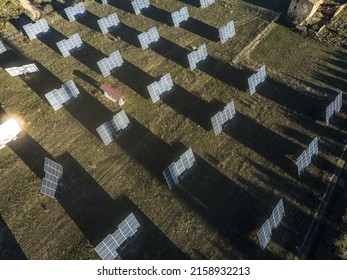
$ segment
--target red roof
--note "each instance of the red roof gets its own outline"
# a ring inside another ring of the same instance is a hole
[[[113,97],[118,100],[122,99],[123,97],[124,99],[124,94],[123,94],[119,92],[118,91],[107,84],[102,84],[100,87],[100,89],[107,93],[109,95]]]

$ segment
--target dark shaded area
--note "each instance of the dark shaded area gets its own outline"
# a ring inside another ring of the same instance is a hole
[[[74,70],[73,73],[74,75],[83,80],[92,86],[97,89],[99,89],[99,83],[88,75],[78,70]]]
[[[275,11],[279,11],[283,13],[286,13],[289,7],[291,0],[265,0],[267,1],[261,0],[243,0],[243,1],[251,4],[256,5],[263,8]]]
[[[108,3],[108,4],[124,11],[130,13],[134,13],[134,10],[132,6],[131,1],[125,0],[109,0]]]
[[[8,227],[6,223],[0,215],[0,260],[26,260],[27,258],[17,241],[15,237],[11,231]]]
[[[52,27],[50,27],[51,31],[45,35],[38,38],[40,41],[60,55],[61,55],[61,53],[57,45],[58,42],[68,39],[67,37]]]
[[[101,18],[89,11],[84,16],[80,17],[78,17],[76,21],[82,24],[92,30],[99,32],[101,32],[97,21]]]
[[[214,102],[210,103],[200,98],[194,94],[188,91],[175,83],[173,91],[162,99],[164,103],[180,114],[190,119],[202,127],[206,130],[210,130],[212,126],[210,118],[219,111],[223,109],[224,104],[216,100]]]
[[[147,99],[149,98],[149,94],[147,88],[148,85],[152,84],[155,80],[153,77],[145,72],[144,71],[128,61],[124,60],[124,64],[118,69],[114,72],[112,74],[114,77],[127,86],[143,97]]]
[[[70,55],[72,56],[80,62],[92,70],[99,74],[101,74],[101,72],[97,64],[97,62],[106,57],[106,55],[92,46],[87,43],[83,42],[83,47],[78,50],[79,51],[75,51]]]
[[[180,0],[180,2],[193,6],[198,7],[200,6],[200,1],[198,0]]]
[[[205,60],[198,64],[198,68],[203,71],[207,74],[221,81],[238,89],[245,92],[248,88],[247,78],[253,74],[250,70],[240,70],[235,68],[231,65],[229,63],[223,62],[209,55]]]
[[[66,8],[67,7],[71,6],[73,1],[71,0],[64,0],[64,3],[60,2],[56,0],[52,0],[49,4],[51,4],[53,7],[55,11],[60,11]],[[41,2],[41,5],[45,5],[47,4],[43,2],[42,4]]]
[[[141,14],[151,19],[164,24],[168,25],[172,23],[171,15],[172,14],[164,10],[151,5],[149,9],[144,9]]]
[[[191,17],[186,21],[182,22],[180,25],[180,27],[201,37],[205,38],[212,41],[219,41],[219,33],[218,29],[198,20]]]
[[[273,164],[278,166],[284,170],[289,174],[295,176],[296,167],[294,162],[285,156],[289,154],[295,154],[301,151],[301,147],[275,133],[242,113],[238,112],[235,116],[230,124],[224,131],[228,135],[258,154]]]
[[[9,21],[16,29],[24,34],[26,34],[23,28],[23,26],[27,25],[28,24],[33,23],[33,22],[27,15],[23,13],[18,18],[14,19],[10,19]]]
[[[68,172],[64,172],[64,189],[59,201],[63,207],[79,228],[87,239],[91,242],[94,247],[100,243],[107,235],[114,232],[121,221],[125,219],[132,211],[143,228],[143,229],[135,239],[125,249],[121,254],[122,258],[129,259],[184,259],[188,257],[183,253],[154,225],[152,221],[145,216],[132,201],[125,196],[122,196],[114,200],[102,188],[94,179],[70,154],[66,152],[59,157],[58,160]]]
[[[136,47],[141,47],[138,37],[139,33],[140,34],[142,33],[140,32],[135,29],[134,29],[123,23],[119,23],[118,27],[116,29],[110,30],[109,34],[113,35],[114,37],[118,37],[123,41],[132,45]]]
[[[187,56],[191,51],[187,50],[176,44],[162,37],[161,36],[160,40],[153,45],[152,44],[151,49],[160,55],[184,67],[189,67],[188,59]]]
[[[4,69],[5,71],[5,68],[15,67],[19,67],[24,65],[32,63],[29,60],[15,52],[15,51],[11,49],[7,49],[7,51],[1,54],[0,55],[0,67]]]
[[[325,111],[324,100],[323,100],[315,95],[307,93],[302,91],[296,90],[276,81],[269,77],[267,77],[266,81],[259,87],[257,87],[257,93],[270,100],[282,106],[295,113],[306,117],[312,120],[325,119]]]
[[[197,162],[197,166],[180,182],[180,186],[176,186],[173,191],[176,196],[203,218],[207,222],[218,231],[221,236],[229,240],[232,246],[236,249],[234,255],[227,254],[229,259],[278,259],[278,257],[269,251],[262,251],[257,243],[250,240],[249,235],[254,229],[261,225],[263,217],[267,216],[266,208],[263,201],[259,200],[254,194],[244,190],[223,174],[196,155]],[[254,188],[255,193],[260,191]]]

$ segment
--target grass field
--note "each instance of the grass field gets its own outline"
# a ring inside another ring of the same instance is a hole
[[[120,256],[125,259],[291,259],[295,257],[339,156],[346,136],[346,114],[342,113],[335,117],[330,127],[324,124],[324,110],[334,96],[331,90],[326,94],[319,95],[289,87],[277,74],[285,73],[303,81],[316,84],[315,65],[322,64],[329,68],[329,60],[344,50],[333,50],[278,26],[249,57],[255,64],[266,63],[271,76],[253,97],[247,93],[247,79],[251,72],[234,68],[229,62],[270,22],[257,14],[244,10],[235,10],[221,1],[208,8],[209,13],[188,4],[188,8],[193,20],[176,30],[168,24],[168,12],[173,12],[189,1],[162,1],[153,3],[154,7],[138,17],[132,14],[127,1],[116,1],[104,6],[95,2],[86,4],[89,15],[78,22],[70,23],[59,15],[53,15],[48,19],[53,32],[38,40],[30,41],[21,35],[11,40],[9,44],[13,51],[0,56],[1,67],[14,60],[26,58],[34,61],[40,67],[40,73],[22,77],[11,78],[5,71],[0,71],[1,86],[0,97],[3,118],[9,115],[19,118],[24,131],[17,140],[1,151],[0,224],[4,229],[2,235],[6,237],[11,250],[5,247],[3,258],[54,259],[99,259],[93,248],[132,211],[144,229]],[[98,126],[109,119],[122,108],[103,97],[97,86],[105,81],[126,95],[126,103],[122,106],[133,124],[115,143],[105,147],[95,131]],[[40,186],[43,175],[43,163],[46,155],[64,166],[64,187],[61,200],[55,201],[40,194]],[[199,165],[172,191],[167,187],[161,171],[180,156],[188,147],[192,147]],[[280,198],[284,199],[286,215],[282,224],[274,233],[266,250],[262,251],[258,244],[256,233]],[[82,96],[55,113],[45,99],[44,94],[72,78],[78,85]],[[158,103],[152,105],[145,87],[169,71],[175,83],[175,91]],[[238,113],[229,127],[219,136],[215,136],[209,123],[209,118],[233,99]],[[319,136],[320,154],[301,179],[297,178],[296,159],[314,137]],[[78,32],[85,43],[85,48],[64,60],[56,50],[55,42]],[[105,79],[100,74],[95,62],[119,49],[126,63],[111,76]],[[185,55],[204,41],[207,45],[210,57],[194,71],[188,70]],[[95,20],[116,11],[123,25],[105,37],[96,30]],[[154,25],[158,27],[162,40],[145,51],[140,50],[135,36]],[[237,35],[222,48],[216,40],[216,30],[232,19],[235,23]],[[299,49],[285,45],[286,40],[295,42]],[[345,79],[337,78],[342,82],[335,87],[345,88]],[[321,56],[311,54],[312,48],[316,48]],[[8,32],[15,31],[15,27],[8,25]]]

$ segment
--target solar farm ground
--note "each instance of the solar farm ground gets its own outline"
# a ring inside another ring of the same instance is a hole
[[[93,248],[132,211],[144,229],[120,256],[124,259],[292,259],[296,256],[343,148],[346,137],[346,113],[335,116],[330,126],[325,125],[324,117],[325,107],[336,97],[330,88],[346,90],[345,49],[331,48],[297,34],[279,25],[241,62],[241,71],[229,62],[269,23],[268,19],[248,10],[236,9],[221,0],[204,10],[187,4],[192,20],[176,30],[169,23],[169,14],[190,2],[162,0],[151,3],[155,6],[137,17],[132,13],[127,1],[113,1],[110,6],[87,1],[88,16],[72,23],[57,14],[46,17],[53,31],[42,38],[31,41],[21,34],[8,42],[12,50],[1,57],[2,67],[9,61],[26,58],[40,67],[40,73],[12,79],[4,70],[0,71],[1,86],[0,97],[3,118],[14,115],[20,121],[24,131],[18,139],[1,150],[0,172],[0,225],[4,228],[0,233],[1,258],[54,259],[99,259]],[[97,87],[105,81],[126,95],[126,103],[122,106],[133,125],[111,145],[104,146],[95,129],[122,108],[102,96]],[[57,161],[64,166],[62,199],[57,201],[39,194],[45,156]],[[161,172],[191,146],[199,164],[170,192]],[[284,201],[286,215],[280,227],[274,231],[271,242],[264,251],[260,250],[256,233],[281,197]],[[43,95],[72,78],[78,85],[82,96],[55,113]],[[152,104],[145,87],[169,71],[175,84],[175,91],[156,104]],[[216,137],[210,124],[210,117],[233,99],[238,114],[225,131]],[[320,154],[301,179],[297,178],[296,159],[315,136],[319,136]],[[126,63],[110,77],[102,78],[95,62],[119,49]],[[251,73],[246,66],[251,65],[258,67],[266,63],[270,77],[254,96],[248,95],[246,82]],[[55,47],[56,42],[78,32],[87,46],[64,60]],[[105,37],[98,30],[94,20],[116,11],[123,25]],[[156,24],[162,39],[145,52],[139,48],[136,35]],[[192,72],[188,68],[186,54],[206,42],[210,57]],[[237,35],[222,47],[217,41],[216,30],[232,19],[235,23]],[[288,74],[305,86],[300,89],[288,82]],[[325,94],[314,94],[309,90],[310,86],[320,87]],[[8,25],[7,32],[15,31],[14,26]]]

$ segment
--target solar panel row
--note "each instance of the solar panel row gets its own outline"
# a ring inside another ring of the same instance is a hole
[[[168,92],[172,90],[174,86],[170,73],[169,73],[165,75],[157,82],[155,82],[148,86],[147,88],[153,103],[154,103],[160,100],[160,97],[163,93]]]
[[[149,48],[150,44],[151,44],[158,41],[160,37],[158,31],[156,27],[152,27],[146,32],[144,32],[138,35],[138,38],[140,42],[142,49],[145,50]]]
[[[342,108],[342,100],[343,94],[341,91],[336,98],[335,99],[335,100],[330,103],[326,109],[326,124],[329,125],[330,121],[334,114],[336,114],[340,112]]]
[[[141,229],[140,224],[132,212],[125,220],[120,223],[117,229],[114,233],[107,235],[106,238],[95,247],[95,250],[98,254],[103,260],[114,260],[124,249],[134,237],[138,234]]]
[[[212,126],[216,135],[217,135],[221,132],[222,132],[223,125],[224,125],[235,116],[236,112],[235,107],[233,101],[231,102],[225,106],[223,111],[219,112],[211,118]]]
[[[48,101],[55,111],[56,111],[62,108],[66,102],[76,98],[80,95],[80,93],[74,82],[71,80],[63,84],[61,88],[52,90],[45,95]]]
[[[41,36],[44,34],[48,33],[50,30],[50,26],[49,28],[48,24],[45,19],[41,19],[37,21],[38,22],[28,24],[23,26],[23,28],[27,35],[30,40],[32,40]]]
[[[168,185],[170,189],[171,189],[178,184],[179,180],[181,180],[187,173],[196,163],[196,161],[192,150],[190,147],[185,153],[181,155],[179,160],[173,163],[169,166],[163,171],[163,174]]]
[[[208,55],[207,50],[207,48],[205,44],[202,44],[197,50],[190,53],[187,56],[191,71],[197,68],[197,64],[202,61],[206,59]]]
[[[266,76],[266,72],[265,65],[263,65],[258,71],[258,72],[254,74],[249,78],[248,79],[248,83],[251,96],[252,95],[256,92],[256,88],[257,86],[265,81],[267,74]]]
[[[118,50],[114,52],[110,54],[111,55],[107,58],[104,58],[101,60],[97,62],[97,64],[101,72],[104,77],[108,77],[112,72],[115,69],[123,65],[124,61],[119,51]]]
[[[304,150],[297,160],[298,174],[300,178],[304,172],[305,168],[312,162],[313,158],[315,158],[318,154],[318,139],[316,136],[309,145],[308,149]]]
[[[187,7],[184,7],[180,9],[181,10],[175,12],[171,14],[172,20],[175,28],[179,27],[181,23],[188,20],[189,19],[189,15]]]
[[[282,220],[285,215],[283,200],[281,199],[273,210],[271,215],[270,218],[265,221],[265,222],[259,230],[257,234],[260,246],[264,250],[271,239],[273,229],[278,227]]]

